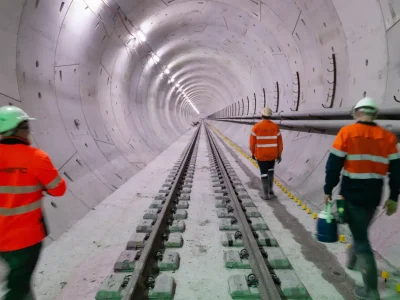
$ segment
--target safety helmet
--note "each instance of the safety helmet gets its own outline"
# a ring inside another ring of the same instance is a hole
[[[4,107],[0,107],[0,134],[3,134],[13,130],[17,128],[19,124],[25,121],[31,120],[35,120],[34,118],[30,118],[23,110],[17,107],[13,106],[2,106]]]
[[[376,103],[373,99],[369,97],[366,97],[362,99],[354,106],[354,111],[360,110],[366,113],[373,114],[378,112],[378,108]]]
[[[271,117],[273,113],[271,109],[268,107],[266,107],[262,109],[261,114],[263,116],[267,117]]]

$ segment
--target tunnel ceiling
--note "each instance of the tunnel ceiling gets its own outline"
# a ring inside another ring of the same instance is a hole
[[[172,102],[179,106],[187,96],[203,115],[207,115],[233,102],[256,93],[261,101],[262,88],[266,88],[269,98],[274,94],[274,81],[292,80],[291,74],[304,69],[301,53],[292,34],[302,11],[292,0],[280,4],[276,1],[174,1],[148,0],[139,2],[125,1],[104,1],[100,9],[104,13],[123,11],[123,17],[116,20],[124,24],[116,24],[126,30],[120,30],[119,38],[123,40],[129,49],[142,59],[142,63],[147,61],[138,85],[142,88],[147,89],[148,93],[141,93],[142,97],[141,101],[155,101],[154,105]],[[312,58],[317,66],[322,70],[324,62],[319,59],[323,56],[319,47],[312,52],[317,55]],[[313,29],[307,28],[308,38],[316,39]],[[88,1],[89,8],[94,3],[99,6],[99,1]],[[332,19],[338,18],[332,6]],[[280,72],[287,71],[286,78],[281,78]],[[137,87],[133,81],[130,88],[134,91]],[[308,19],[304,12],[301,20]],[[166,99],[160,99],[160,95],[165,95]],[[273,100],[266,98],[266,103]],[[277,13],[285,13],[278,17]],[[282,58],[275,59],[279,54]],[[166,69],[168,74],[161,72]],[[286,70],[281,70],[283,64]]]

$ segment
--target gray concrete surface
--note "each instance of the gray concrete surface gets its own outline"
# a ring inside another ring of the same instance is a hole
[[[327,102],[332,76],[329,57],[335,52],[337,63],[336,97],[332,107],[350,107],[365,94],[374,97],[381,105],[399,105],[394,99],[400,99],[399,79],[400,5],[397,0],[205,0],[201,1],[187,0],[1,0],[0,8],[0,105],[18,105],[38,120],[33,123],[34,144],[49,153],[55,164],[67,181],[69,189],[65,196],[56,200],[58,208],[45,205],[52,233],[46,242],[57,240],[114,192],[153,160],[187,130],[198,115],[187,99],[192,102],[202,117],[249,97],[249,115],[265,103],[280,111],[287,111],[296,106],[293,81],[297,71],[300,75],[301,90],[299,110],[318,109]],[[276,172],[282,180],[317,208],[322,202],[323,165],[332,140],[330,136],[285,131],[284,136],[285,145],[284,160]],[[398,252],[400,244],[398,214],[390,218],[382,215],[375,221],[371,235],[376,252],[395,267],[400,267]],[[219,128],[234,141],[247,149],[249,126],[230,124],[218,124]],[[278,81],[280,86],[280,102],[277,108],[275,86]]]

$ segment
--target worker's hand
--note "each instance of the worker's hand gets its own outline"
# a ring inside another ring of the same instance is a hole
[[[390,199],[385,202],[384,209],[386,210],[386,214],[389,216],[390,216],[396,212],[397,211],[397,207],[398,203]]]
[[[281,156],[278,156],[278,158],[276,160],[277,163],[279,164],[282,160]]]
[[[324,199],[325,204],[328,204],[328,202],[332,201],[332,195],[326,195],[325,194]]]

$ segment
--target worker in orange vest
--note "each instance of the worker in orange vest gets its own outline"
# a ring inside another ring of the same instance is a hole
[[[364,283],[364,287],[357,287],[354,292],[359,299],[380,300],[377,282],[378,275],[376,263],[368,237],[368,229],[377,208],[380,204],[382,194],[384,179],[389,172],[389,186],[390,190],[389,199],[385,203],[386,214],[390,216],[397,211],[397,204],[400,187],[400,155],[397,148],[397,139],[395,135],[374,123],[378,112],[378,108],[374,100],[368,97],[358,102],[353,111],[353,115],[357,123],[343,127],[339,132],[333,144],[326,166],[326,179],[324,189],[326,203],[332,200],[332,191],[339,182],[342,168],[344,169],[342,179],[340,194],[344,199],[344,209],[345,219],[353,236],[354,243],[350,249],[347,265],[348,269],[353,269],[358,260]]]
[[[7,286],[9,290],[4,300],[15,300],[34,299],[33,293],[31,289],[31,278],[38,260],[42,246],[42,241],[47,235],[42,212],[42,193],[46,192],[52,196],[62,196],[66,191],[66,183],[59,175],[57,170],[46,153],[30,145],[30,133],[29,120],[35,120],[31,118],[22,110],[13,106],[5,106],[0,108],[0,231],[0,256],[9,266],[8,282]]]
[[[283,143],[281,134],[278,125],[269,120],[272,115],[272,111],[269,107],[265,107],[261,112],[262,117],[262,121],[256,124],[252,129],[250,136],[250,150],[254,159],[257,160],[260,169],[263,192],[261,198],[265,200],[269,200],[274,197],[273,186],[275,161],[279,164],[281,161],[281,157],[283,149]]]

